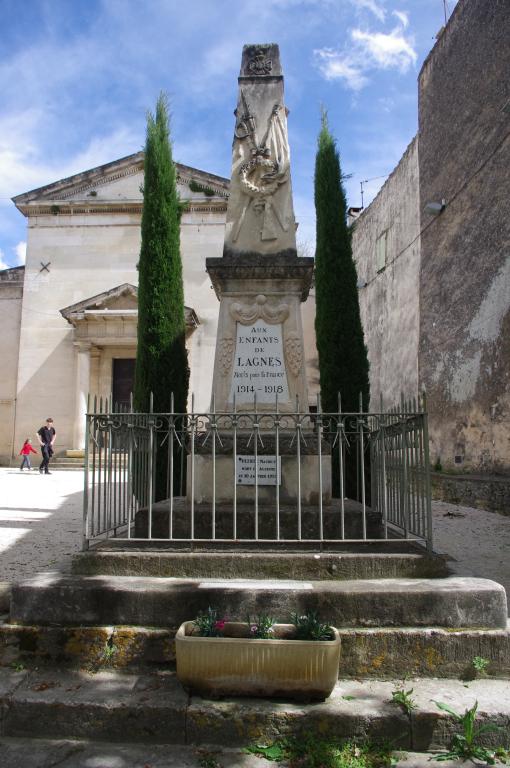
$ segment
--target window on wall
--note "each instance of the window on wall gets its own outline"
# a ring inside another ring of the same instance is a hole
[[[377,238],[376,243],[376,269],[378,273],[385,269],[387,256],[387,241],[388,231],[386,230]]]

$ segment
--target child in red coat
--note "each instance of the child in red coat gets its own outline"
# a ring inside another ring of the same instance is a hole
[[[22,463],[19,471],[23,471],[23,470],[26,465],[29,472],[31,470],[30,453],[36,454],[37,452],[31,444],[31,439],[27,438],[24,443],[20,452],[23,457]]]

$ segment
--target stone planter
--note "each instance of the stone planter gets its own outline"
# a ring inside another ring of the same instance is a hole
[[[336,629],[334,639],[330,641],[306,641],[290,639],[295,631],[294,625],[275,624],[275,639],[252,639],[247,636],[247,624],[232,622],[225,624],[223,637],[202,637],[191,634],[195,623],[190,621],[182,624],[176,635],[176,650],[177,676],[183,686],[191,691],[219,696],[228,695],[241,696],[282,697],[303,700],[323,700],[330,695],[338,678],[340,650],[340,638]]]

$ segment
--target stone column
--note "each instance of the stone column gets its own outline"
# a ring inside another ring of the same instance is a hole
[[[76,352],[76,384],[75,407],[74,440],[74,447],[79,450],[83,450],[85,446],[85,417],[87,405],[87,400],[90,384],[90,356],[91,344],[87,342],[75,342]]]

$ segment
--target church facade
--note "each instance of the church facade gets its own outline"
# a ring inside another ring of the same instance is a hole
[[[127,157],[14,197],[13,202],[27,220],[27,254],[25,266],[0,271],[0,320],[4,332],[0,340],[3,365],[0,374],[0,463],[10,463],[27,437],[35,441],[35,432],[49,415],[54,419],[57,433],[56,455],[83,449],[87,396],[112,397],[115,402],[127,405],[133,382],[137,340],[137,295],[143,172],[143,151]],[[185,300],[186,335],[190,370],[190,394],[194,395],[196,411],[207,411],[210,404],[219,304],[205,269],[206,258],[222,256],[230,180],[177,163],[179,196],[187,205],[181,220],[181,251]],[[311,398],[318,385],[314,343],[306,345],[310,362]],[[304,325],[313,341],[314,299],[304,309]]]
[[[119,403],[128,403],[133,380],[137,338],[137,264],[140,247],[140,227],[142,207],[143,152],[125,158],[15,197],[14,203],[27,219],[27,255],[25,267],[5,271],[0,279],[0,308],[5,334],[0,342],[4,361],[0,398],[0,430],[2,434],[2,461],[16,455],[26,436],[32,436],[47,416],[54,418],[57,432],[56,453],[84,447],[84,417],[88,395],[111,396]],[[186,310],[186,331],[191,373],[190,390],[195,392],[197,408],[206,409],[210,395],[210,379],[205,373],[212,370],[218,311],[218,303],[204,269],[206,256],[221,255],[229,180],[178,164],[178,191],[187,204],[181,225],[181,242]]]

